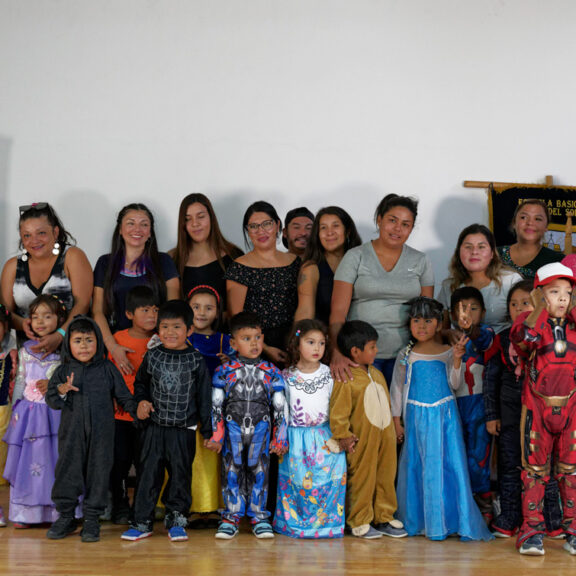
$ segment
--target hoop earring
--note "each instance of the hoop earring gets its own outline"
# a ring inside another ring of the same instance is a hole
[[[27,252],[25,248],[23,248],[22,251],[21,255],[21,259],[24,263],[25,262],[28,260],[28,256]]]
[[[52,250],[52,254],[57,256],[60,252],[60,244],[57,242],[55,242],[55,243]]]

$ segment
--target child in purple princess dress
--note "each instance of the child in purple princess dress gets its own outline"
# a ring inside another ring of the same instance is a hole
[[[33,352],[32,347],[37,344],[37,340],[27,340],[19,350],[18,368],[14,390],[12,416],[4,440],[8,445],[8,453],[4,475],[10,484],[9,517],[15,528],[27,528],[31,525],[55,521],[58,515],[51,499],[54,471],[58,455],[57,438],[61,412],[52,410],[44,402],[49,378],[60,363],[60,355],[56,353],[45,354]],[[56,332],[67,318],[66,306],[54,295],[41,295],[30,304],[29,313],[31,328],[38,338]]]

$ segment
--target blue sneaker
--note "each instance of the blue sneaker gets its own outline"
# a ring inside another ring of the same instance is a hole
[[[234,524],[230,522],[222,521],[219,526],[215,535],[216,539],[221,539],[228,540],[233,539],[237,535],[238,531],[238,527]]]
[[[121,539],[129,541],[138,541],[148,537],[152,536],[153,532],[149,530],[142,531],[135,528],[130,528],[130,529],[121,534]]]
[[[520,554],[526,555],[541,556],[545,554],[543,543],[543,534],[537,533],[524,540],[519,549]]]
[[[273,530],[271,524],[267,521],[263,520],[254,524],[252,529],[255,536],[260,539],[269,539],[274,538]]]
[[[169,537],[172,542],[181,541],[188,541],[188,536],[184,527],[180,526],[174,526],[169,529],[168,534]]]

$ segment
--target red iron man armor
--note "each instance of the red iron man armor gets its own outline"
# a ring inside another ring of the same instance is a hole
[[[511,330],[511,339],[526,362],[526,375],[522,398],[523,405],[521,427],[522,440],[523,486],[522,504],[523,522],[518,539],[518,547],[526,539],[537,533],[545,533],[543,506],[545,486],[552,473],[557,477],[563,506],[563,528],[566,533],[576,534],[575,510],[576,496],[576,377],[576,335],[573,310],[567,319],[550,318],[547,311],[542,311],[532,329],[523,323],[530,313],[525,313],[517,319]],[[551,461],[555,462],[555,469],[551,470]]]

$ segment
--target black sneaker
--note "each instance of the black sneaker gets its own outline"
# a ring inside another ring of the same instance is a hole
[[[130,525],[131,520],[129,511],[123,512],[125,511],[121,511],[117,513],[113,513],[112,518],[112,520],[113,524],[118,525]]]
[[[77,520],[73,517],[64,517],[62,516],[55,521],[47,532],[47,539],[62,539],[73,533],[77,527]]]
[[[82,542],[98,542],[100,539],[100,525],[98,520],[85,520],[81,532],[81,536]]]

